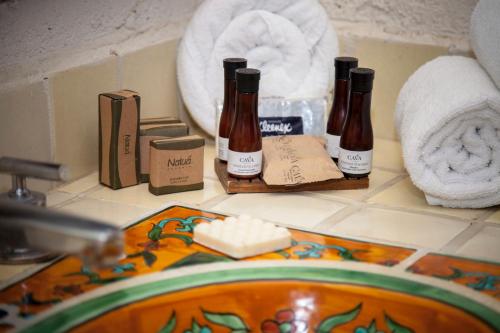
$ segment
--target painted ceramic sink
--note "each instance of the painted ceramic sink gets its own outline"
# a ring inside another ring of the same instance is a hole
[[[278,333],[323,332],[385,333],[430,332],[500,332],[500,313],[498,301],[464,287],[435,279],[402,272],[396,274],[388,268],[356,263],[301,262],[297,261],[280,262],[256,261],[250,262],[211,264],[146,275],[115,283],[69,300],[36,317],[19,330],[23,332],[172,332],[195,333],[228,332],[240,333],[251,332]]]

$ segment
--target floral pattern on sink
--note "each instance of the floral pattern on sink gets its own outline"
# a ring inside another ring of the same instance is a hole
[[[0,290],[0,310],[2,305],[17,306],[17,319],[23,320],[45,311],[56,304],[102,286],[143,274],[173,269],[185,266],[208,263],[233,261],[234,259],[194,243],[192,237],[193,229],[197,223],[205,222],[226,216],[181,206],[172,206],[127,227],[125,231],[125,250],[127,257],[112,269],[96,271],[84,266],[78,258],[71,256],[62,258],[34,274]],[[413,249],[347,239],[291,229],[294,245],[289,249],[250,258],[246,260],[287,260],[291,259],[308,260],[316,260],[353,261],[378,264],[385,266],[394,266],[414,253]],[[17,324],[12,321],[8,321],[0,319],[0,332]]]
[[[416,275],[404,274],[397,276],[387,275],[391,269],[383,267],[376,270],[368,265],[354,265],[350,263],[333,264],[328,262],[283,261],[274,265],[264,261],[232,264],[222,264],[216,267],[207,266],[180,272],[164,272],[118,283],[55,309],[20,331],[26,333],[70,331],[74,333],[107,332],[183,333],[248,332],[276,333],[337,332],[364,333],[461,332],[494,333],[500,329],[499,311],[478,302],[481,298],[461,295],[459,286],[445,283],[419,282]]]
[[[454,282],[468,287],[494,297],[500,301],[500,265],[496,263],[450,256],[446,255],[432,253],[425,256],[410,266],[407,270],[414,273],[430,276]]]

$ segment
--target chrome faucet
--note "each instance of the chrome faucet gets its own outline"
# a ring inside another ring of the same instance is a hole
[[[15,188],[4,195],[0,195],[0,264],[13,264],[39,262],[49,260],[60,254],[75,254],[81,257],[85,265],[96,266],[109,266],[115,264],[123,255],[123,234],[120,228],[98,221],[50,209],[45,208],[45,196],[40,193],[34,193],[28,190],[24,178],[28,176],[35,176],[39,178],[56,180],[62,178],[60,173],[61,167],[55,164],[45,163],[2,157],[0,161],[0,172],[8,172],[13,174],[13,184]],[[16,186],[21,184],[21,190]],[[23,181],[17,181],[20,177]]]

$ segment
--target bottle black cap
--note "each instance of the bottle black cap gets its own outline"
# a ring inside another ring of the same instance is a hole
[[[240,68],[235,71],[236,75],[236,88],[239,92],[252,93],[256,93],[259,89],[260,71],[256,69],[248,68]]]
[[[335,60],[335,79],[338,80],[349,80],[349,73],[350,69],[359,67],[358,66],[358,59],[353,57],[336,57]]]
[[[350,70],[351,90],[353,92],[371,92],[373,87],[373,83],[375,71],[371,69],[367,68],[356,68]]]
[[[246,68],[247,66],[247,60],[243,58],[227,58],[223,60],[223,66],[225,75],[225,79],[234,80],[235,80],[235,70],[241,68]]]

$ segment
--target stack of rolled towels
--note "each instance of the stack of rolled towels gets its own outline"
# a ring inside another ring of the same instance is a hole
[[[471,26],[471,44],[478,60],[460,56],[445,56],[439,57],[423,65],[410,77],[403,87],[397,100],[395,122],[401,141],[406,168],[414,184],[424,192],[428,203],[432,205],[441,205],[446,207],[481,208],[500,204],[500,0],[480,0],[472,15]]]

